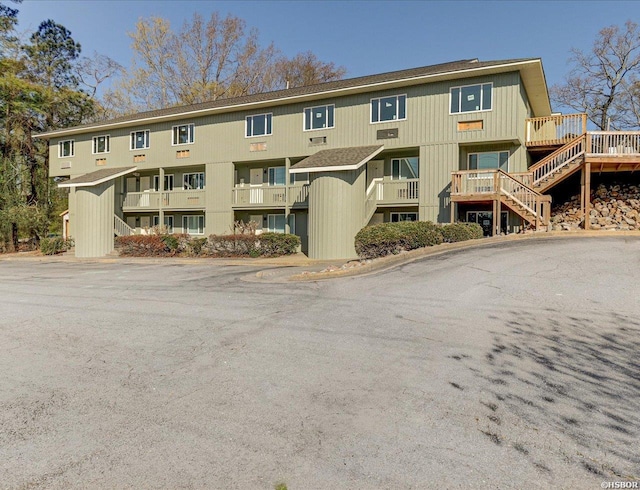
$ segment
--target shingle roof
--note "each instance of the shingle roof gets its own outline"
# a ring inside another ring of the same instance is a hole
[[[134,166],[133,167],[107,168],[98,170],[69,180],[58,184],[58,187],[86,187],[93,186],[135,171],[138,168]]]
[[[421,77],[489,67],[493,67],[537,60],[537,58],[524,58],[518,59],[487,61],[479,61],[475,59],[469,59],[421,67],[352,78],[306,86],[225,99],[221,99],[191,105],[171,107],[128,115],[101,122],[87,124],[42,134],[48,136],[71,129],[89,129],[106,125],[115,125],[145,119],[166,117],[195,112],[205,111],[210,109],[231,108],[248,104],[273,101],[275,103],[285,99],[364,86],[411,79]]]
[[[292,166],[290,170],[293,173],[348,170],[354,170],[360,167],[379,153],[384,149],[384,145],[375,145],[371,146],[353,147],[322,150],[308,157]]]

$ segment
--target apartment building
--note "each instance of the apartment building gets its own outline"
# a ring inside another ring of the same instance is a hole
[[[541,227],[548,223],[549,200],[539,182],[557,180],[584,166],[584,154],[569,148],[570,164],[556,155],[534,176],[538,163],[548,160],[578,137],[586,137],[586,121],[583,116],[572,117],[552,115],[541,59],[482,61],[472,59],[187,106],[157,110],[37,135],[50,141],[50,177],[69,178],[58,185],[69,189],[69,232],[75,241],[77,257],[102,257],[113,250],[115,235],[144,233],[154,225],[165,224],[172,232],[202,235],[231,233],[235,220],[253,221],[264,231],[296,233],[301,238],[303,252],[316,259],[355,258],[354,236],[365,225],[389,221],[426,220],[440,223],[458,220],[480,222],[489,233],[519,231],[525,226]]]

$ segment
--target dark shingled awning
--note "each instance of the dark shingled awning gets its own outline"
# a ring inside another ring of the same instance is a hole
[[[58,187],[70,187],[88,187],[97,185],[133,172],[138,169],[134,165],[133,167],[105,168],[80,176],[58,184]]]
[[[374,146],[353,147],[322,150],[293,165],[290,169],[291,173],[319,172],[356,170],[377,155],[384,149],[384,145],[372,145]]]

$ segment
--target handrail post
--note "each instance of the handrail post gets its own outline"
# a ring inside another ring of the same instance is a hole
[[[582,115],[582,134],[588,133],[587,132],[587,115],[588,114],[584,113]]]

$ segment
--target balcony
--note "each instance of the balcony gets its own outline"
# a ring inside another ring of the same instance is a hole
[[[124,197],[122,208],[124,212],[131,211],[143,211],[147,210],[152,211],[157,210],[161,207],[167,210],[181,210],[204,209],[206,203],[205,192],[202,188],[197,190],[179,190],[160,192],[129,192]]]
[[[378,205],[418,204],[419,198],[419,179],[388,180],[374,179],[370,185],[368,190],[367,195],[374,198]]]
[[[293,207],[308,207],[308,201],[309,184],[297,184],[299,185],[281,186],[271,186],[267,185],[255,186],[238,186],[232,189],[232,199],[233,207],[240,209],[244,208],[248,209],[255,208],[285,208],[286,206]]]
[[[541,147],[551,147],[563,145],[573,140],[587,131],[587,114],[572,114],[570,115],[554,115],[550,116],[526,119],[526,146],[530,148]]]

